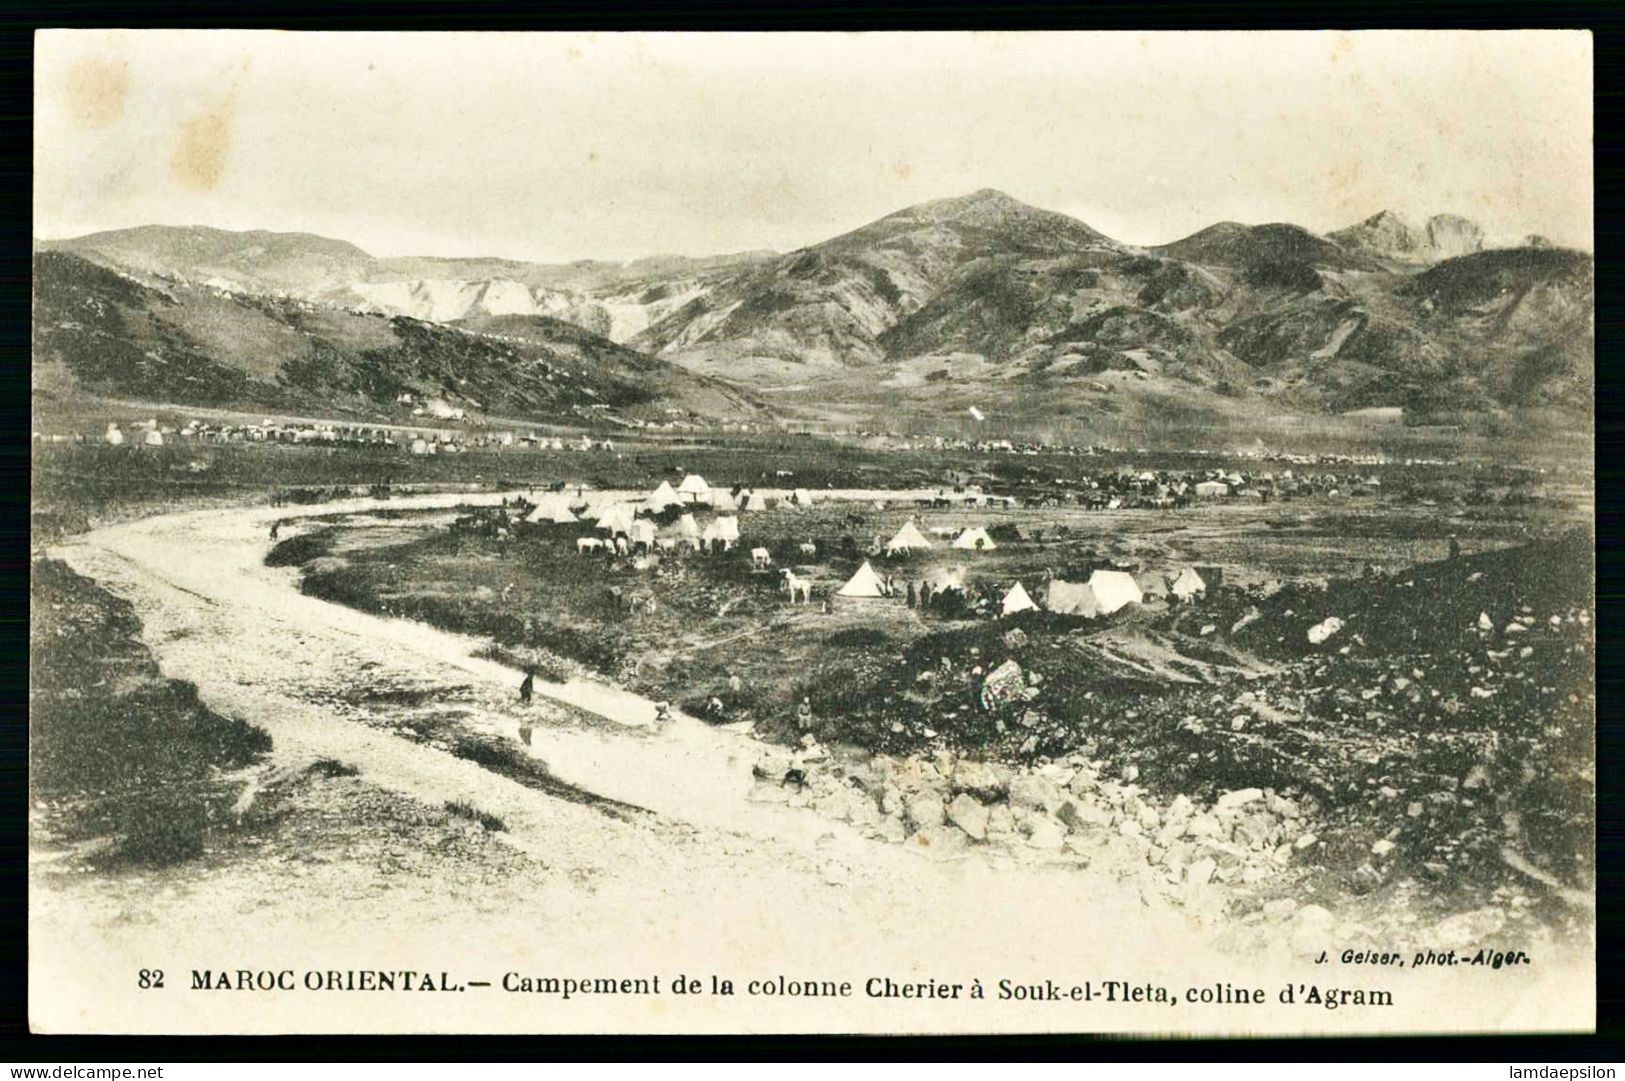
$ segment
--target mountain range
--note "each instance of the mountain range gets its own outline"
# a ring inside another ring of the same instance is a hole
[[[376,258],[350,244],[317,236],[152,226],[37,244],[36,296],[56,304],[73,281],[108,283],[65,261],[101,268],[152,294],[129,304],[175,314],[161,297],[209,297],[212,305],[302,313],[290,326],[320,320],[413,329],[440,349],[474,334],[518,333],[502,346],[529,355],[563,348],[567,326],[584,335],[568,346],[598,357],[611,384],[621,378],[652,406],[668,395],[735,413],[760,409],[751,387],[792,411],[857,402],[878,408],[886,395],[921,403],[973,398],[997,409],[1008,399],[1044,400],[1058,410],[1116,412],[1126,400],[1231,402],[1258,397],[1277,409],[1317,414],[1391,405],[1420,413],[1549,406],[1581,418],[1590,415],[1593,364],[1592,259],[1531,236],[1519,247],[1486,250],[1479,225],[1444,213],[1415,225],[1387,211],[1323,236],[1291,224],[1219,223],[1168,245],[1141,247],[1115,241],[1081,221],[984,190],[914,206],[795,252],[544,265],[497,259]],[[180,320],[189,348],[232,369],[242,348],[192,319]],[[40,335],[42,300],[36,299],[36,341],[69,356],[62,327]],[[542,400],[519,392],[482,390],[511,408]],[[350,372],[347,394],[369,399],[373,386]],[[624,393],[605,383],[596,394]]]

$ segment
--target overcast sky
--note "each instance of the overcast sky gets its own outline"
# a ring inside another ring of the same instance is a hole
[[[35,235],[54,238],[152,222],[308,231],[353,241],[374,254],[495,255],[542,261],[799,248],[916,202],[990,187],[1073,216],[1129,244],[1166,243],[1217,221],[1289,221],[1326,232],[1388,208],[1419,220],[1442,210],[1474,217],[1496,238],[1540,232],[1563,244],[1591,248],[1591,39],[1584,33],[673,35],[314,34],[200,31],[43,31],[36,41]]]

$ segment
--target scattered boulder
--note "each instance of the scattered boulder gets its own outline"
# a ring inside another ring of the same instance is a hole
[[[986,837],[990,813],[987,807],[967,792],[961,792],[947,807],[947,818],[973,839],[983,841]]]
[[[1333,616],[1327,618],[1308,630],[1307,634],[1308,640],[1313,646],[1322,644],[1337,634],[1344,626],[1344,621],[1338,617]]]
[[[946,821],[946,812],[942,799],[934,793],[922,793],[911,797],[906,801],[904,810],[907,818],[917,829],[922,829],[942,826]]]
[[[1003,797],[1007,791],[1010,775],[1008,770],[979,762],[966,760],[959,762],[953,769],[950,781],[953,790],[958,793],[968,793],[984,803],[989,803]]]
[[[1255,801],[1263,799],[1264,793],[1260,788],[1248,788],[1226,792],[1213,804],[1216,812],[1231,810],[1244,806]]]
[[[1066,802],[1061,790],[1049,781],[1036,775],[1023,773],[1012,777],[1008,787],[1010,805],[1038,808],[1053,812]]]

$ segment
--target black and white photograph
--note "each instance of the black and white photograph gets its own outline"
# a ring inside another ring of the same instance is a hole
[[[1596,703],[1592,39],[1588,31],[908,32],[324,32],[57,29],[34,38],[27,892],[29,1026],[43,1034],[1126,1034],[1168,1037],[1593,1032],[1596,1026]]]

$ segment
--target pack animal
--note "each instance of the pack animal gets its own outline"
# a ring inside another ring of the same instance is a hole
[[[783,588],[787,591],[790,601],[794,603],[797,593],[801,594],[803,603],[810,603],[812,584],[811,579],[799,578],[790,568],[784,568],[781,572],[783,579]]]

